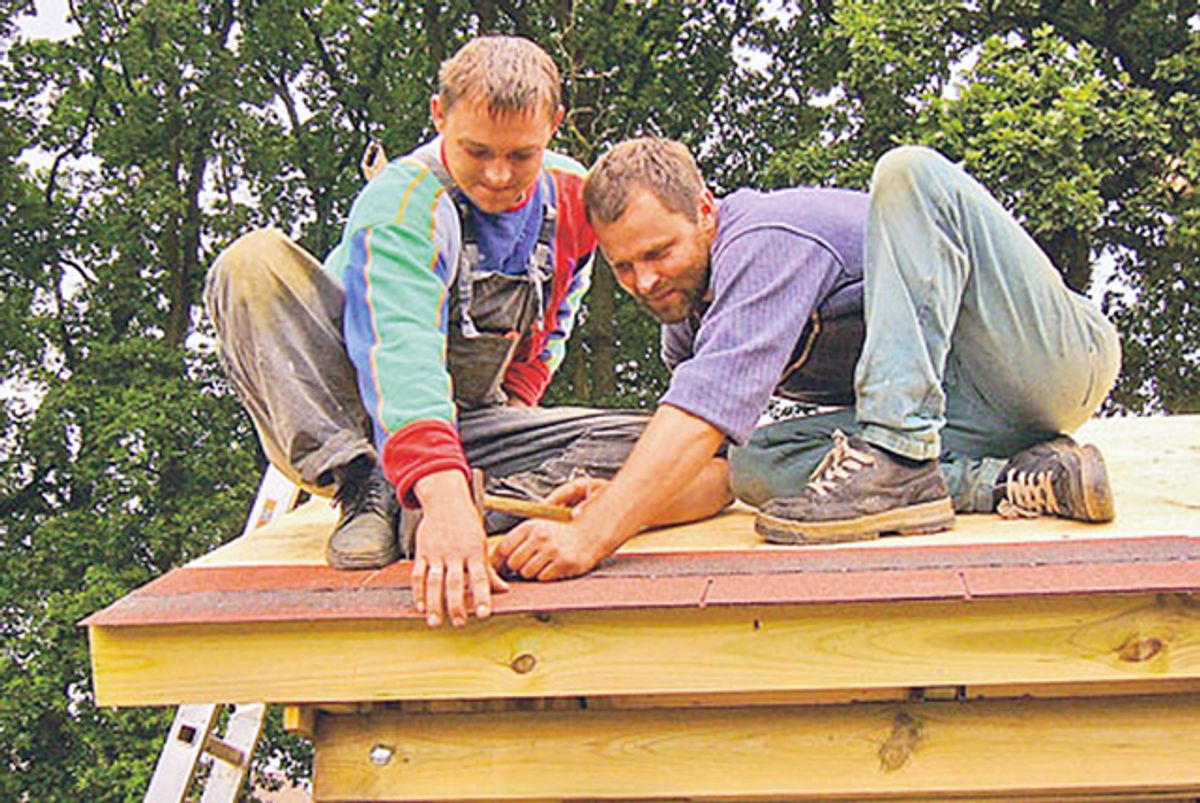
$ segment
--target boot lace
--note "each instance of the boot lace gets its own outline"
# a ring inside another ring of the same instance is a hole
[[[850,446],[848,437],[840,430],[835,430],[832,435],[834,446],[824,457],[812,474],[813,479],[807,485],[819,496],[826,496],[841,482],[849,478],[855,473],[875,463],[875,456]]]
[[[1010,470],[1005,477],[1005,498],[1001,500],[997,506],[997,512],[1001,517],[1011,519],[1036,517],[1044,513],[1057,514],[1060,508],[1052,483],[1053,471],[1030,472]]]
[[[348,520],[365,512],[387,509],[386,486],[373,470],[362,474],[349,473],[332,498],[340,506],[343,520]]]

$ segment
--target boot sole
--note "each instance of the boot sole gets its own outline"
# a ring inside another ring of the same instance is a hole
[[[801,521],[773,516],[761,512],[756,515],[755,530],[769,542],[780,544],[804,544],[837,543],[877,539],[883,533],[895,533],[902,536],[934,533],[951,529],[955,520],[953,506],[949,497],[930,502],[898,508],[852,519],[833,521]]]
[[[326,550],[326,560],[328,565],[338,570],[354,570],[382,568],[398,560],[398,551],[393,551],[386,553],[362,556],[340,555]]]
[[[1082,492],[1085,521],[1097,523],[1111,522],[1115,516],[1115,510],[1105,462],[1099,449],[1088,443],[1080,448],[1082,454],[1080,467]]]

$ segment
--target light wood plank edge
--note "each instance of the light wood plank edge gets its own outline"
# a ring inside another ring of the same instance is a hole
[[[710,708],[794,705],[837,705],[853,703],[1023,699],[1050,699],[1145,695],[1200,694],[1200,679],[1188,680],[1142,680],[1106,683],[1050,684],[928,687],[729,693],[587,696],[522,698],[411,700],[395,700],[371,704],[351,703],[321,703],[309,705],[318,714],[340,715],[384,711],[419,715],[466,714],[544,711],[625,710],[668,708]]]
[[[1200,605],[1193,596],[1163,595],[1029,598],[960,602],[576,612],[542,616],[504,616],[460,630],[429,630],[418,622],[388,620],[167,627],[89,628],[97,702],[102,705],[158,705],[211,700],[293,702],[766,692],[1195,679],[1200,677]]]
[[[309,705],[284,705],[283,710],[283,726],[286,731],[312,741],[316,733],[316,720],[322,713],[317,707]]]
[[[1200,695],[1173,698],[1121,697],[1033,701],[1029,700],[716,709],[520,713],[429,717],[382,711],[369,716],[329,717],[316,744],[314,790],[317,800],[408,799],[640,799],[685,798],[702,799],[1037,795],[1162,793],[1179,795],[1200,792]]]

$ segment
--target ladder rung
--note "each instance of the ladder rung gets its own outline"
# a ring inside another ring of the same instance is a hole
[[[215,758],[233,766],[239,768],[243,766],[246,758],[245,753],[222,739],[210,734],[205,741],[204,751]]]

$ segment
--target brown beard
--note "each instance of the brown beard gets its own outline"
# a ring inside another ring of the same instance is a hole
[[[674,292],[683,293],[684,300],[680,314],[669,317],[664,317],[647,302],[642,295],[635,292],[634,297],[640,306],[652,315],[655,319],[664,324],[672,324],[687,320],[702,308],[710,279],[710,265],[706,263],[703,268],[702,280],[694,287],[686,288],[674,288]]]

